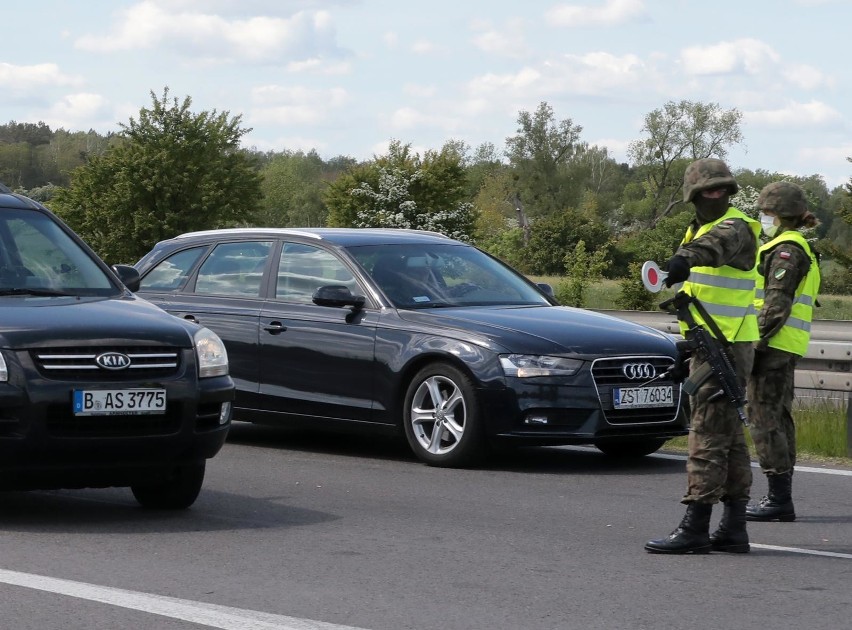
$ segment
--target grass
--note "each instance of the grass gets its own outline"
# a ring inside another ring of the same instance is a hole
[[[622,310],[617,303],[620,292],[619,280],[599,280],[589,287],[586,294],[586,307],[592,309]],[[820,295],[818,299],[820,304],[815,310],[815,319],[852,321],[852,295]],[[566,278],[558,276],[528,276],[535,282],[546,282],[555,288]],[[654,304],[656,304],[672,296],[672,291],[666,290],[655,296]]]
[[[845,406],[839,406],[828,403],[817,403],[806,406],[801,405],[793,412],[796,426],[796,439],[799,462],[810,461],[848,466],[852,465],[852,460],[848,455],[847,430],[847,411]],[[682,452],[687,452],[687,438],[683,436],[671,440],[663,447],[667,450]],[[748,429],[746,429],[746,440],[753,460],[757,459],[753,443]]]

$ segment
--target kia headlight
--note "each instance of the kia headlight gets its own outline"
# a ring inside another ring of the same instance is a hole
[[[0,382],[8,382],[8,371],[6,362],[2,352],[0,352]]]
[[[217,334],[207,328],[203,328],[194,334],[195,347],[199,369],[199,378],[206,378],[227,375],[229,371],[227,352],[223,342]]]
[[[522,378],[554,376],[571,376],[577,373],[585,362],[578,359],[550,356],[509,354],[511,355],[500,355],[500,364],[506,376]]]

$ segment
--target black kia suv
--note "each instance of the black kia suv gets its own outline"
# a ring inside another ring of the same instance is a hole
[[[195,502],[203,482],[206,461],[220,450],[228,434],[234,389],[224,343],[211,330],[172,316],[130,292],[139,286],[139,275],[132,267],[108,267],[78,236],[45,207],[0,185],[0,490],[24,490],[115,486],[128,487],[142,507],[181,509]]]

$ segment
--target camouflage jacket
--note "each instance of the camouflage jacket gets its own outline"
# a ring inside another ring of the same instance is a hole
[[[758,246],[757,240],[746,222],[740,219],[732,219],[718,224],[700,237],[680,246],[675,254],[685,258],[691,267],[701,266],[718,267],[727,265],[745,271],[752,269],[755,264]],[[697,231],[700,226],[696,220],[693,224],[693,230]]]
[[[780,330],[790,315],[797,288],[810,269],[811,261],[807,253],[799,246],[790,242],[783,242],[766,253],[757,270],[764,278],[764,288],[765,296],[763,306],[758,315],[758,322],[761,338],[757,345],[758,350],[765,348],[768,340]]]

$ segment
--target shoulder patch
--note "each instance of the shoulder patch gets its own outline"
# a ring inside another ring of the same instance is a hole
[[[777,269],[773,274],[775,279],[777,280],[781,280],[785,275],[787,270],[785,269]]]
[[[786,251],[783,251],[779,252],[779,257],[783,259],[788,259],[791,257],[791,253]]]

